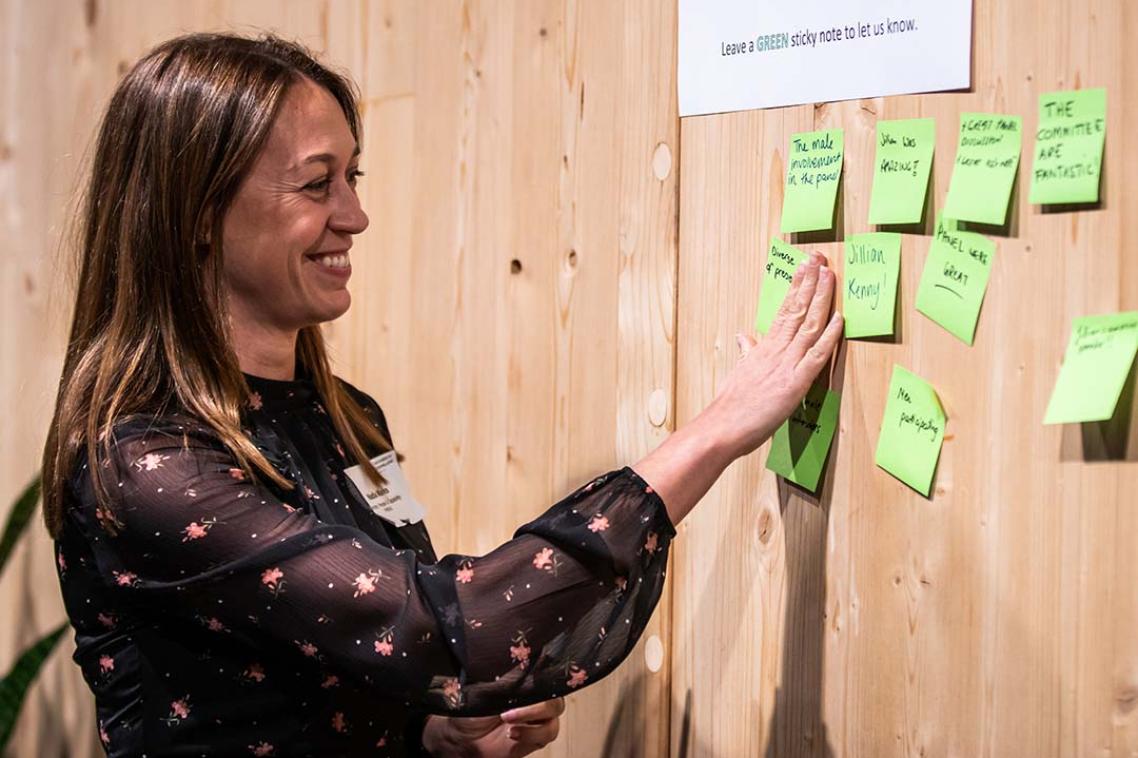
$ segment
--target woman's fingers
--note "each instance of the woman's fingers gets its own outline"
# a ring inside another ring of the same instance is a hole
[[[807,350],[795,369],[796,378],[801,387],[809,387],[822,368],[829,360],[842,336],[843,330],[843,319],[840,313],[835,312],[827,325],[820,338]]]
[[[565,709],[564,698],[555,698],[550,700],[528,706],[513,709],[500,715],[501,720],[509,724],[518,724],[536,721],[544,721],[561,715]]]
[[[806,313],[808,304],[812,298],[817,282],[818,269],[823,257],[817,254],[812,255],[797,268],[789,290],[778,310],[768,333],[770,337],[784,344],[789,344],[798,330]]]
[[[818,340],[827,323],[830,313],[836,279],[832,270],[824,266],[819,269],[818,282],[813,297],[808,306],[806,315],[798,332],[793,341],[795,347],[794,354],[796,358],[806,353]]]
[[[752,337],[737,332],[736,337],[737,345],[740,351],[739,360],[744,360],[751,349],[755,347],[757,343]]]
[[[539,722],[509,726],[508,737],[518,743],[520,747],[524,748],[524,752],[530,752],[545,746],[557,738],[560,726],[560,721],[558,716],[548,720]]]

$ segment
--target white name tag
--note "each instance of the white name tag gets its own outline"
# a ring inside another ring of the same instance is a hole
[[[406,480],[392,450],[370,459],[372,464],[386,480],[386,484],[376,485],[367,476],[359,464],[346,469],[344,473],[348,476],[372,511],[385,520],[397,526],[403,526],[421,521],[425,515],[425,510],[420,503],[412,497]]]

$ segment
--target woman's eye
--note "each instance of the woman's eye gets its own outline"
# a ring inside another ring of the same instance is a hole
[[[304,189],[312,191],[322,191],[328,188],[331,179],[325,178],[324,179],[318,180],[305,185]]]

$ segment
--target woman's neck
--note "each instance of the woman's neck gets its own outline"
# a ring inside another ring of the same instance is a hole
[[[296,350],[298,335],[298,331],[284,331],[259,324],[251,320],[232,319],[230,329],[230,334],[240,367],[244,373],[263,378],[287,381],[295,378]]]

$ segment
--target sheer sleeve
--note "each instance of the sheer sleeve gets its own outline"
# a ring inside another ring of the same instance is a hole
[[[325,524],[279,501],[264,485],[248,481],[230,454],[209,431],[188,426],[121,434],[102,469],[112,502],[100,508],[85,470],[75,482],[78,505],[71,512],[92,543],[100,574],[129,605],[194,620],[214,631],[240,633],[356,679],[372,691],[429,712],[451,715],[486,715],[567,693],[606,675],[630,652],[660,598],[668,547],[675,533],[660,499],[630,467],[606,473],[566,497],[484,557],[448,555],[436,564],[419,564],[413,551],[385,548],[354,528]]]

